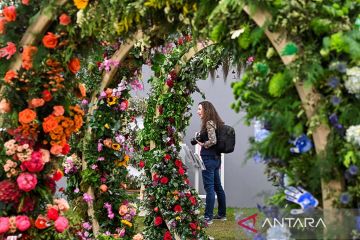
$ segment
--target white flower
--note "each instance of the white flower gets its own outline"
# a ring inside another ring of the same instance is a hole
[[[360,125],[355,125],[357,126],[351,126],[347,129],[346,134],[346,140],[349,142],[357,145],[360,146]]]
[[[346,74],[348,77],[348,78],[345,82],[345,86],[349,93],[358,95],[359,97],[360,95],[360,67],[354,67],[346,70]]]
[[[81,26],[83,24],[84,20],[84,12],[83,10],[79,10],[77,13],[77,18],[76,23]]]

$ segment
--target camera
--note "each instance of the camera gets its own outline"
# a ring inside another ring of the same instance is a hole
[[[191,143],[192,145],[196,145],[198,142],[196,141],[202,142],[202,140],[200,136],[201,135],[197,133],[195,138],[193,138],[191,139]]]

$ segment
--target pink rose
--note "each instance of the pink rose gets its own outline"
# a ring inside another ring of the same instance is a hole
[[[22,4],[27,5],[29,5],[30,0],[22,0]]]
[[[125,205],[121,205],[119,209],[119,213],[122,217],[123,216],[128,212],[128,207]]]
[[[9,102],[5,99],[2,99],[0,102],[0,113],[7,113],[11,111],[11,107]]]
[[[0,217],[0,234],[2,234],[6,233],[9,229],[10,225],[9,222],[9,218],[7,217]]]
[[[62,153],[63,147],[59,145],[53,145],[50,150],[50,152],[54,155],[60,155]]]
[[[40,149],[40,151],[42,155],[42,161],[44,164],[50,161],[50,152],[48,150],[44,149]]]
[[[142,234],[139,233],[137,234],[134,236],[133,235],[133,240],[143,240],[144,239]]]
[[[29,108],[35,108],[43,106],[45,103],[44,99],[40,98],[34,98],[30,100],[29,104]]]
[[[4,7],[3,10],[3,14],[5,17],[6,21],[11,22],[16,20],[16,10],[15,6],[7,6],[9,7]]]
[[[36,175],[32,173],[29,173],[25,172],[20,174],[17,179],[17,183],[20,190],[24,190],[22,191],[28,192],[32,190],[36,187],[38,181]]]
[[[54,109],[53,114],[56,116],[62,116],[64,113],[64,107],[60,105],[56,106],[54,106],[53,109]]]
[[[59,216],[55,222],[54,225],[57,232],[61,233],[65,231],[68,227],[68,221],[65,217],[61,216]]]
[[[16,219],[16,228],[21,231],[26,231],[31,225],[30,220],[28,216],[24,216],[25,215],[21,216],[17,216]]]
[[[59,16],[60,25],[64,25],[65,26],[69,24],[70,24],[71,20],[71,19],[67,14],[63,13],[64,14],[61,14],[60,18]]]

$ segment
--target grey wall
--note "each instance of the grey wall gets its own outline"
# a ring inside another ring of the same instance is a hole
[[[245,113],[236,114],[229,106],[234,100],[231,87],[232,76],[229,76],[226,83],[221,77],[212,82],[210,79],[204,80],[199,80],[197,83],[200,89],[206,96],[206,100],[212,102],[220,115],[227,125],[234,126],[236,133],[236,147],[233,153],[225,155],[225,191],[227,195],[227,203],[229,207],[256,207],[256,203],[262,203],[264,195],[268,195],[276,189],[268,183],[263,173],[265,167],[261,164],[257,164],[252,160],[248,160],[245,164],[245,157],[248,146],[248,138],[253,135],[253,128],[243,125],[241,120]],[[192,109],[193,114],[190,125],[186,132],[185,141],[190,148],[193,148],[190,143],[190,139],[194,136],[194,132],[200,130],[200,121],[196,113],[198,103],[203,101],[200,94],[196,93],[192,95],[194,102]],[[139,96],[146,96],[149,90],[149,86],[147,82],[151,75],[151,71],[149,67],[143,66],[143,78],[145,86],[144,92],[136,94]],[[189,175],[192,182],[194,172],[189,165]],[[203,188],[199,193],[204,194]],[[202,186],[202,179],[200,179],[200,186]]]

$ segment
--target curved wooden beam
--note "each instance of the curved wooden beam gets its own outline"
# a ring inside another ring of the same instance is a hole
[[[297,81],[295,85],[300,98],[307,117],[310,120],[314,115],[317,107],[321,98],[321,96],[314,87],[304,87],[303,83]],[[321,183],[322,187],[323,209],[333,209],[333,203],[336,199],[338,194],[342,191],[343,187],[341,181],[337,180],[332,180],[329,182],[325,182],[322,178]],[[287,65],[291,63],[296,59],[296,55],[290,56],[282,56],[282,52],[286,45],[290,42],[287,38],[286,32],[271,32],[267,29],[265,29],[265,33],[279,54],[284,64]],[[315,149],[317,154],[321,154],[326,148],[327,142],[327,138],[330,132],[330,130],[328,126],[322,123],[313,131],[313,140],[315,145]],[[266,21],[271,20],[271,14],[265,11],[257,11],[251,12],[249,6],[244,6],[243,10],[252,18],[257,25],[261,27],[265,25]]]
[[[93,93],[90,104],[90,107],[87,119],[87,122],[89,122],[91,116],[96,108],[97,104],[97,94],[105,89],[112,81],[114,77],[118,70],[119,66],[115,67],[112,67],[110,71],[104,73],[99,89]],[[120,47],[114,54],[111,58],[112,61],[120,62],[124,60],[127,56],[129,52],[133,47],[137,40],[141,39],[143,35],[142,31],[137,31],[133,37],[129,39],[123,44]],[[96,218],[94,209],[93,202],[87,202],[88,210],[87,212],[92,222],[94,236],[97,237],[99,233],[100,227],[98,222]],[[84,137],[84,141],[91,141],[91,129],[89,126]],[[95,201],[94,189],[90,186],[86,191],[93,199]],[[84,156],[82,159],[82,170],[88,169],[87,164],[85,157]]]

